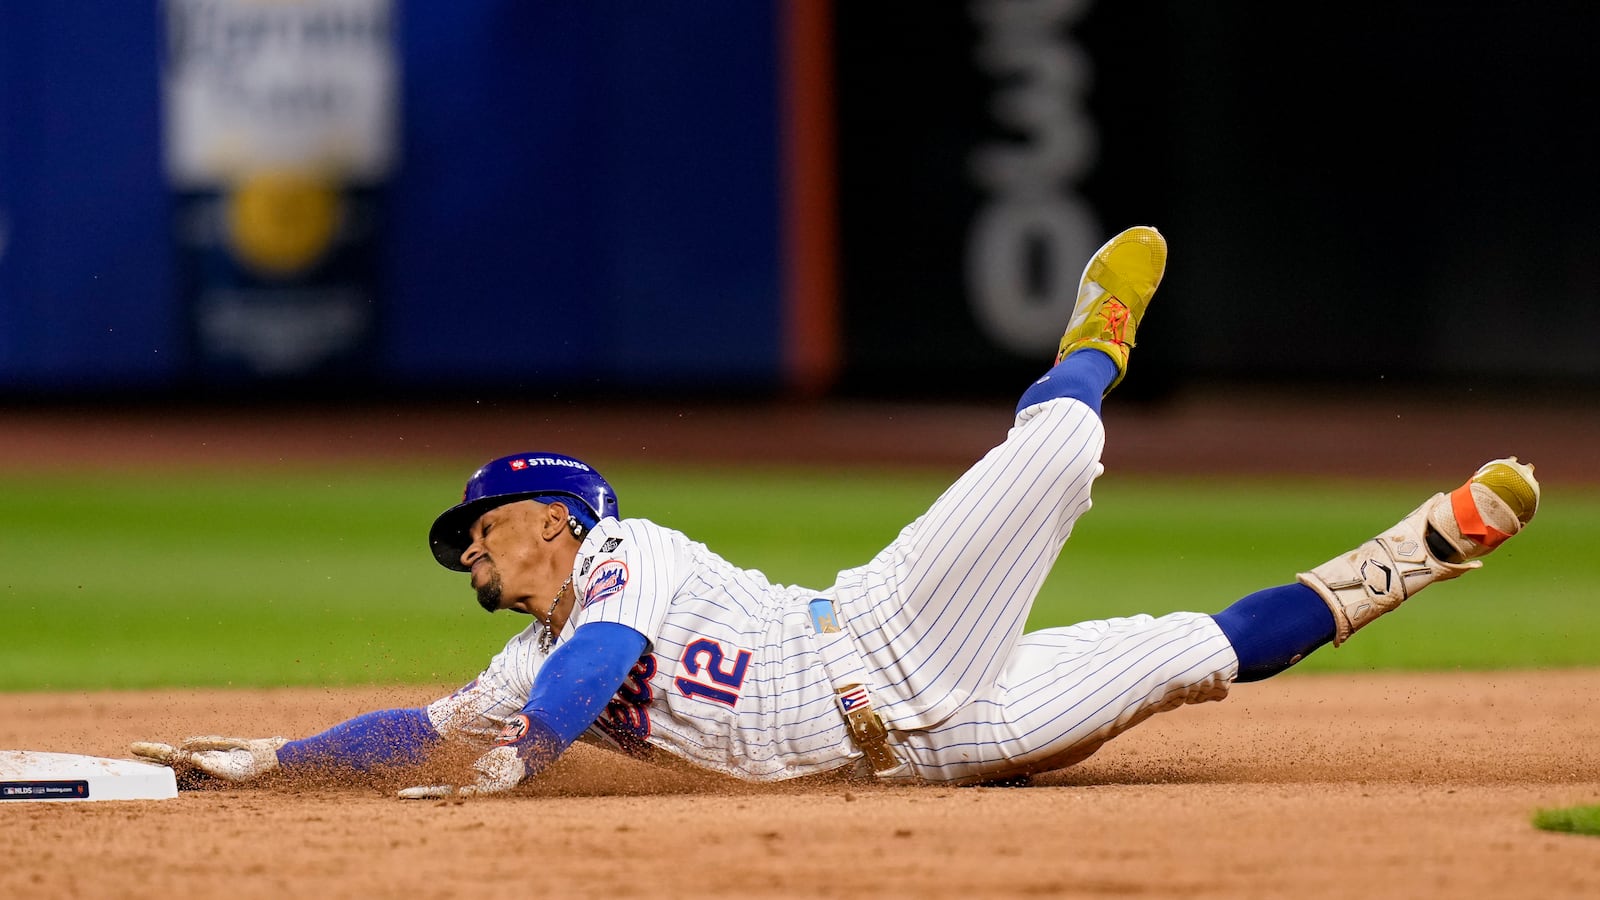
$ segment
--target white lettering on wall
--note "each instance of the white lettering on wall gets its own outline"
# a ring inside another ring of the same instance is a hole
[[[975,0],[970,9],[982,32],[974,58],[998,83],[989,106],[994,120],[1015,137],[992,141],[976,149],[971,159],[970,172],[984,199],[967,235],[966,262],[967,293],[978,323],[999,346],[1023,356],[1054,348],[1074,306],[1081,267],[1098,246],[1099,226],[1086,200],[1072,191],[1075,181],[1092,165],[1097,134],[1081,103],[1091,75],[1088,58],[1065,31],[1087,9],[1090,0]]]

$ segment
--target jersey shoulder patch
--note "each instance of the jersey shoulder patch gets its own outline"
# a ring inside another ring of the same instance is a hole
[[[622,592],[627,585],[629,572],[627,564],[620,559],[608,559],[596,566],[593,574],[588,582],[579,605],[580,610],[601,602]]]

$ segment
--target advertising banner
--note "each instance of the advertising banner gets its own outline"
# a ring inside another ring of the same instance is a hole
[[[383,310],[379,279],[386,185],[398,165],[398,67],[391,0],[165,0],[166,43],[162,69],[165,166],[175,198],[182,298],[199,371],[206,377],[285,379],[331,374],[357,379],[373,371]]]

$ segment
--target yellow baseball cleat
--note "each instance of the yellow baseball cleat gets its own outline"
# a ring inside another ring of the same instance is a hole
[[[1118,374],[1107,392],[1124,378],[1136,328],[1164,275],[1167,253],[1166,241],[1154,227],[1136,225],[1115,236],[1099,249],[1085,268],[1072,317],[1061,340],[1056,358],[1057,364],[1073,351],[1087,347],[1103,351],[1117,364]]]

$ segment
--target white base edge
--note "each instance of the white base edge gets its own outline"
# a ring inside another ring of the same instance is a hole
[[[178,795],[174,771],[167,766],[131,759],[114,759],[74,754],[24,750],[0,750],[0,808],[9,802],[69,802],[172,799]]]

